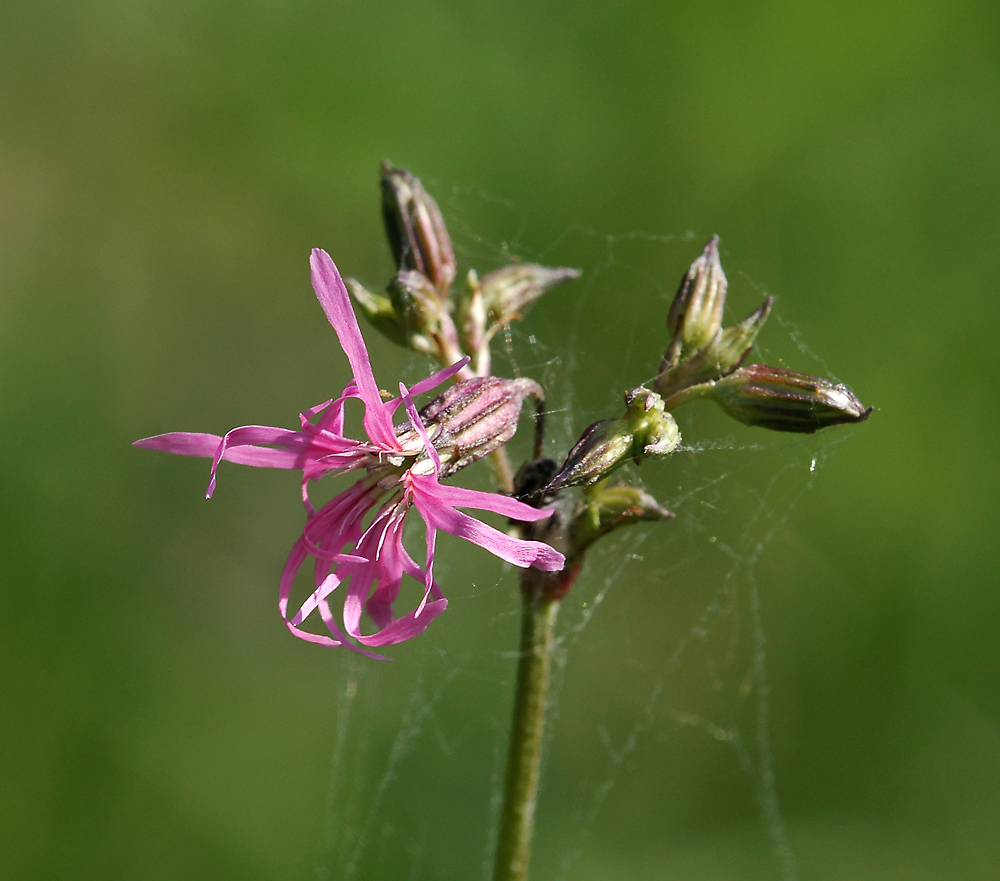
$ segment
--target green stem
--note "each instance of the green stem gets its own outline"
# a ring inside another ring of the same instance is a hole
[[[537,590],[525,590],[522,622],[521,641],[506,782],[494,876],[494,881],[527,881],[538,791],[546,706],[553,644],[554,626],[560,602]]]
[[[507,494],[512,494],[514,490],[514,474],[510,459],[504,447],[500,447],[488,455],[495,483],[500,491]]]
[[[694,400],[706,397],[710,393],[717,380],[709,380],[704,382],[686,387],[668,396],[665,396],[663,400],[664,408],[669,412]]]

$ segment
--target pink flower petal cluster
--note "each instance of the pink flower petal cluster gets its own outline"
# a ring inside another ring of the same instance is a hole
[[[223,460],[254,466],[302,470],[303,497],[309,518],[287,561],[280,581],[279,608],[288,629],[297,637],[323,645],[348,647],[377,658],[369,649],[395,644],[420,634],[448,604],[432,574],[437,530],[442,530],[472,542],[514,565],[556,571],[563,567],[564,556],[545,543],[513,538],[457,509],[462,508],[491,512],[527,523],[546,518],[551,514],[506,496],[445,485],[438,480],[442,462],[418,416],[413,397],[438,386],[465,367],[468,358],[408,388],[399,383],[400,397],[383,402],[348,294],[336,266],[327,253],[316,248],[311,255],[312,281],[318,298],[350,363],[354,378],[339,397],[302,413],[299,430],[253,425],[233,429],[224,436],[178,431],[136,441],[138,447],[214,459],[207,496],[213,493],[218,465]],[[316,511],[308,500],[307,484],[325,475],[364,469],[364,477]],[[407,553],[402,540],[405,517],[415,507],[426,527],[426,556],[421,566]],[[290,616],[289,599],[296,575],[310,557],[313,561],[314,591]],[[344,406],[353,397],[364,403],[364,441],[344,435]],[[423,598],[409,611],[398,615],[394,607],[405,575],[422,584]],[[299,626],[315,612],[322,620],[330,635],[314,633]],[[392,418],[403,403],[412,430],[397,430]],[[342,622],[338,622],[329,605],[336,590],[343,599]],[[376,627],[372,634],[362,631],[363,612]]]

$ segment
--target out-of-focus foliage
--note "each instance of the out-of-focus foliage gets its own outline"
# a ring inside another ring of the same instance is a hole
[[[6,607],[0,625],[0,876],[12,878],[289,879],[476,878],[486,854],[513,669],[517,602],[514,576],[453,542],[438,549],[450,607],[421,645],[401,647],[394,663],[375,667],[291,640],[276,615],[277,574],[303,519],[293,475],[223,468],[215,500],[202,500],[209,464],[133,451],[132,439],[168,430],[222,431],[242,423],[285,424],[344,386],[348,368],[308,286],[308,249],[326,247],[343,270],[376,290],[394,270],[381,227],[378,167],[384,157],[412,169],[439,201],[455,241],[459,278],[521,259],[584,269],[584,276],[539,301],[511,340],[516,367],[547,385],[562,451],[590,421],[616,414],[622,391],[652,379],[667,342],[666,313],[678,280],[712,233],[721,234],[732,324],[774,294],[765,363],[848,382],[875,416],[838,436],[792,441],[728,422],[708,404],[678,416],[686,444],[722,436],[731,446],[644,464],[639,476],[678,517],[598,553],[565,611],[569,649],[542,795],[536,877],[555,877],[567,852],[573,879],[773,879],[781,871],[737,749],[710,736],[739,730],[752,751],[758,681],[739,699],[746,660],[727,666],[727,639],[753,654],[748,569],[759,588],[770,690],[769,743],[786,829],[803,878],[990,878],[1000,862],[1000,669],[995,388],[1000,262],[1000,25],[996,4],[943,2],[317,3],[93,2],[0,4],[0,575]],[[365,328],[378,377],[423,375],[426,366]],[[637,552],[577,640],[569,628],[630,552]],[[702,638],[691,629],[729,583],[745,617],[712,617]],[[643,736],[619,765],[612,758],[637,725]],[[582,837],[595,796],[615,783]]]

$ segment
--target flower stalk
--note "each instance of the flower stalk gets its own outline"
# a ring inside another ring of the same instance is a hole
[[[523,592],[522,625],[518,668],[505,789],[495,864],[494,881],[527,881],[539,784],[555,625],[560,601],[543,590],[526,588]]]
[[[327,252],[314,249],[310,262],[315,293],[354,374],[339,396],[301,412],[298,429],[246,424],[221,435],[173,431],[135,441],[142,448],[213,459],[207,497],[211,497],[221,461],[299,471],[306,523],[291,550],[280,579],[278,609],[288,631],[307,642],[382,658],[374,652],[418,636],[448,605],[433,569],[438,532],[453,534],[521,568],[522,626],[506,779],[493,881],[526,881],[529,872],[557,614],[595,542],[621,527],[673,518],[651,495],[622,477],[624,466],[680,449],[680,433],[671,411],[696,399],[712,399],[729,416],[749,426],[803,433],[866,419],[872,413],[841,383],[759,364],[744,365],[772,306],[771,297],[739,324],[723,327],[728,284],[714,236],[683,278],[667,318],[668,346],[649,388],[638,386],[625,393],[625,414],[591,423],[561,462],[544,456],[544,389],[532,379],[492,377],[490,341],[548,291],[580,276],[579,270],[513,262],[481,277],[470,268],[464,289],[453,290],[457,267],[454,249],[438,204],[412,173],[385,162],[381,174],[383,217],[396,272],[381,295],[352,279],[344,280]],[[394,343],[439,361],[443,369],[390,397],[379,387],[350,298],[371,324]],[[532,457],[515,474],[507,450],[526,399],[536,402]],[[441,482],[483,457],[489,461],[499,493],[487,493]],[[355,482],[317,510],[309,499],[309,485],[326,475],[355,474]],[[412,558],[403,543],[404,522],[412,509],[425,528],[423,563]],[[363,438],[345,431],[345,406],[363,405]],[[299,605],[289,603],[298,574],[312,569],[313,589]],[[490,512],[508,519],[507,534],[459,509]],[[450,380],[456,383],[418,410],[415,399]],[[404,577],[417,588],[410,603],[399,600]]]

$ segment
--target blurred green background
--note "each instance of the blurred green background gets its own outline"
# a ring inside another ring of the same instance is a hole
[[[382,665],[292,640],[276,615],[277,576],[303,519],[294,474],[223,467],[215,500],[203,501],[208,464],[130,449],[133,438],[180,428],[218,432],[249,422],[295,426],[298,412],[342,388],[348,368],[308,286],[308,249],[326,247],[344,271],[378,289],[392,271],[378,216],[377,164],[386,157],[417,172],[442,204],[464,269],[490,270],[513,257],[582,267],[585,278],[542,301],[497,355],[498,369],[543,380],[555,410],[552,452],[592,420],[617,411],[623,389],[649,379],[666,343],[663,318],[678,279],[712,233],[720,233],[734,319],[776,295],[760,354],[768,362],[844,380],[877,412],[865,425],[802,441],[741,427],[704,408],[678,414],[688,444],[721,443],[640,468],[643,484],[678,513],[674,523],[637,530],[599,550],[563,613],[564,656],[540,810],[535,879],[987,879],[1000,873],[1000,600],[995,532],[997,291],[1000,280],[1000,20],[996,3],[590,2],[90,2],[0,4],[0,567],[6,610],[0,623],[0,876],[15,879],[466,879],[486,876],[511,691],[517,624],[516,577],[487,555],[444,540],[437,569],[452,605],[427,633]],[[380,383],[416,379],[428,366],[366,331]]]

